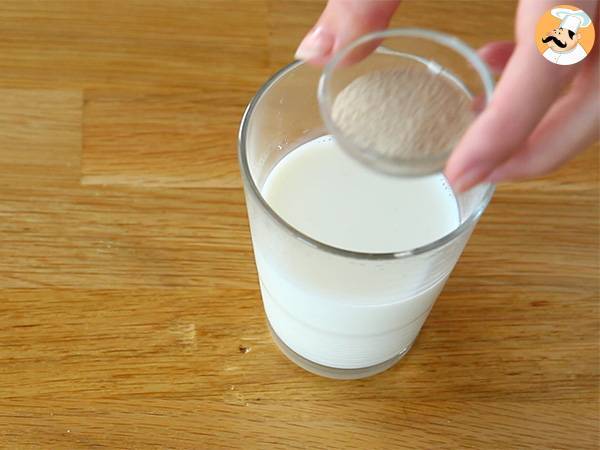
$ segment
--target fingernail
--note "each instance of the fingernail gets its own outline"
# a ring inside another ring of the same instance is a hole
[[[489,172],[490,171],[480,167],[476,167],[463,173],[455,180],[451,183],[454,189],[459,192],[464,192],[480,183],[485,179]]]
[[[311,31],[303,40],[299,46],[295,54],[296,59],[307,61],[310,60],[327,55],[332,49],[334,42],[334,36],[319,25]]]

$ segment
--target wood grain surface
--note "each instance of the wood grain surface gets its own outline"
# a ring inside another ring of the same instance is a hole
[[[292,59],[296,44],[315,21],[323,5],[320,1],[245,0],[135,0],[69,1],[3,0],[0,4],[0,448],[146,448],[200,449],[225,448],[362,448],[596,449],[599,443],[599,250],[598,145],[556,173],[535,181],[501,185],[412,351],[393,370],[360,381],[335,381],[312,376],[285,359],[272,344],[263,316],[236,156],[237,128],[245,105],[269,74]],[[394,25],[422,26],[456,34],[475,47],[494,39],[511,39],[514,1],[406,1],[394,19]]]

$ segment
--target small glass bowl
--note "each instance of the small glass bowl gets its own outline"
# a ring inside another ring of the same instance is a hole
[[[410,67],[413,72],[422,70],[424,74],[435,75],[434,80],[455,85],[467,96],[474,118],[489,102],[493,91],[494,81],[489,69],[473,49],[458,38],[435,31],[415,28],[398,28],[364,35],[336,53],[325,67],[319,81],[318,98],[321,114],[327,128],[343,149],[356,159],[378,171],[393,175],[406,176],[421,176],[441,171],[465,129],[458,133],[454,129],[451,136],[444,136],[444,141],[453,143],[444,148],[409,157],[404,154],[392,154],[379,152],[358,143],[351,137],[343,132],[333,119],[333,109],[336,97],[346,86],[359,77],[378,71]],[[444,120],[452,120],[450,116]]]

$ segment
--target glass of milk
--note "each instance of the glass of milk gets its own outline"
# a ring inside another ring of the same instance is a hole
[[[272,76],[253,98],[243,117],[239,134],[239,156],[256,263],[267,322],[275,342],[286,356],[308,371],[331,378],[348,379],[367,377],[391,367],[410,349],[460,255],[475,225],[491,198],[494,186],[483,185],[463,194],[455,194],[441,173],[417,177],[394,177],[375,171],[353,157],[332,137],[320,115],[316,92],[321,74],[320,69],[295,61]],[[472,57],[476,58],[475,51],[468,49]]]

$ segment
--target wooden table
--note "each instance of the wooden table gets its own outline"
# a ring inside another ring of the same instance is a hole
[[[14,449],[39,448],[428,448],[597,448],[599,436],[598,383],[599,353],[598,286],[598,146],[553,175],[536,181],[501,186],[411,353],[394,368],[368,380],[342,382],[311,376],[285,359],[270,340],[263,315],[236,157],[236,132],[244,106],[268,75],[291,59],[297,42],[318,16],[322,2],[267,0],[54,1],[2,0],[0,14],[0,447]],[[394,24],[424,26],[459,35],[475,47],[491,39],[511,39],[513,2],[405,1]]]

